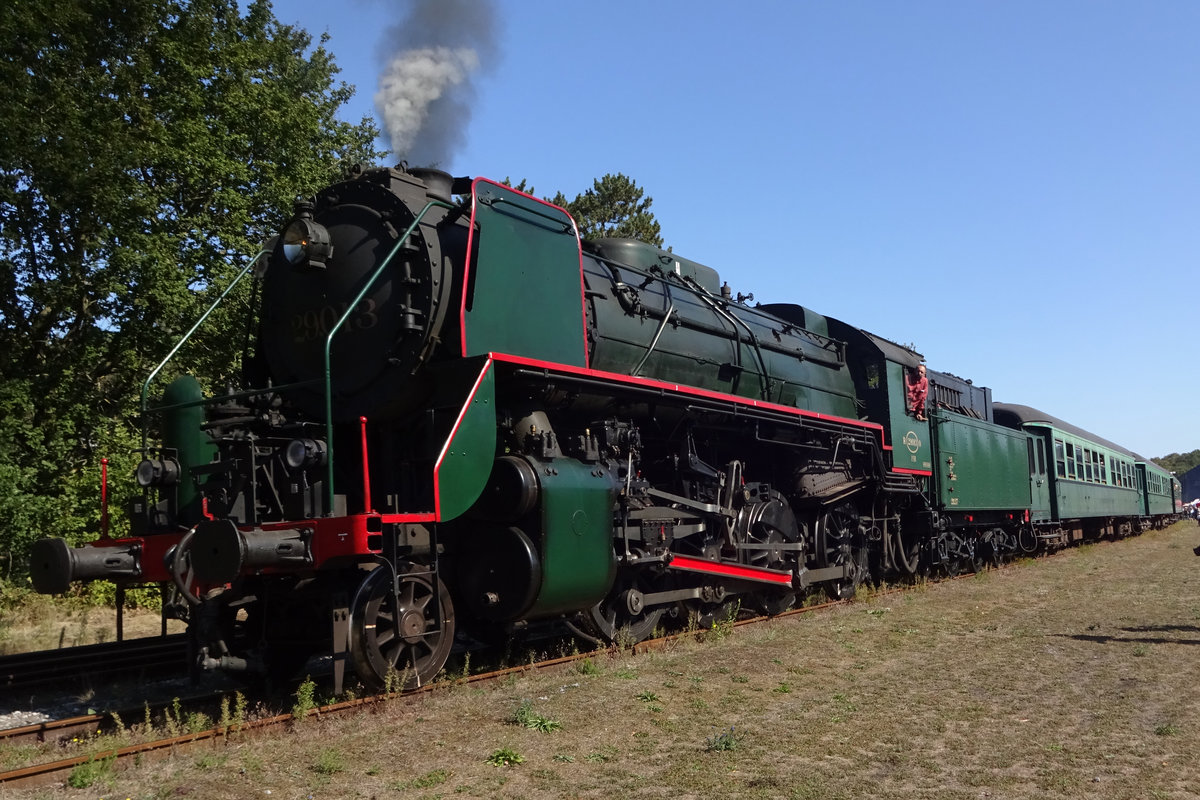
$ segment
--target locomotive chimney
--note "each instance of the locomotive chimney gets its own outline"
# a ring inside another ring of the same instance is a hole
[[[409,168],[409,173],[420,180],[425,184],[428,197],[448,203],[452,202],[452,193],[454,180],[450,174],[441,170],[430,167],[422,167],[420,168]]]

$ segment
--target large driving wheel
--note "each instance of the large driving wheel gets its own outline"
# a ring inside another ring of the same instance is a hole
[[[870,576],[869,550],[860,529],[857,513],[849,506],[841,506],[822,515],[817,522],[817,536],[820,550],[825,566],[849,566],[848,577],[824,585],[832,600],[850,599]]]
[[[787,547],[801,540],[799,525],[790,506],[782,495],[773,491],[769,500],[749,507],[745,536],[747,544],[753,545],[744,550],[743,560],[749,565],[762,568],[788,572],[794,572],[798,551]],[[764,588],[752,593],[751,601],[758,609],[769,615],[781,614],[796,604],[796,594],[793,588]]]
[[[393,593],[391,583],[391,569],[378,567],[365,578],[357,593],[352,613],[350,654],[359,678],[369,689],[379,690],[402,678],[405,688],[419,686],[433,678],[443,667],[450,653],[454,638],[455,622],[453,606],[448,592],[440,580],[427,573],[402,574],[399,578],[399,592]]]

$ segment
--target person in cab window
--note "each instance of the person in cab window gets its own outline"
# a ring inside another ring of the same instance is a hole
[[[928,380],[926,374],[926,368],[924,364],[919,364],[916,370],[916,377],[910,379],[909,375],[906,370],[905,380],[908,411],[914,415],[919,422],[925,420],[925,412],[928,393]]]

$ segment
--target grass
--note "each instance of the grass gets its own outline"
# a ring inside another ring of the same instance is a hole
[[[449,688],[349,718],[310,717],[290,732],[242,738],[209,759],[194,750],[111,774],[102,771],[89,788],[11,789],[15,798],[202,797],[208,798],[277,797],[577,797],[902,798],[1107,798],[1190,798],[1200,782],[1200,698],[1195,667],[1200,635],[1200,561],[1189,553],[1200,537],[1194,524],[1125,541],[1073,551],[974,579],[930,585],[915,593],[884,596],[699,641],[685,637],[649,654],[614,653],[549,671],[525,673],[501,685]],[[552,734],[518,719],[558,723]],[[222,716],[239,717],[236,703]]]
[[[51,597],[16,588],[0,581],[0,655],[94,644],[114,641],[116,613],[112,607],[92,605],[77,597]],[[161,619],[159,611],[128,607],[124,613],[124,637],[128,639],[155,636],[161,634]],[[177,620],[169,620],[168,633],[184,632],[184,624]]]

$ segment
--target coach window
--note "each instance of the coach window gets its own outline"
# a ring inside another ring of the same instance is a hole
[[[1038,474],[1042,475],[1046,475],[1046,463],[1044,442],[1039,438],[1036,443],[1037,447]]]
[[[1108,475],[1106,463],[1106,456],[1103,454],[1099,454],[1100,483],[1104,484],[1108,484]]]
[[[1066,464],[1064,450],[1064,442],[1060,439],[1055,438],[1054,441],[1054,448],[1056,464],[1056,472],[1058,478],[1066,478]]]
[[[1076,453],[1077,449],[1072,443],[1066,443],[1067,465],[1067,477],[1070,479],[1077,479],[1078,474]]]
[[[1081,471],[1081,477],[1088,482],[1092,482],[1094,475],[1092,461],[1092,450],[1085,448],[1083,450],[1083,468]]]

